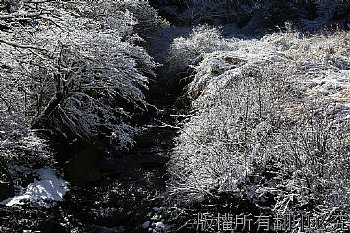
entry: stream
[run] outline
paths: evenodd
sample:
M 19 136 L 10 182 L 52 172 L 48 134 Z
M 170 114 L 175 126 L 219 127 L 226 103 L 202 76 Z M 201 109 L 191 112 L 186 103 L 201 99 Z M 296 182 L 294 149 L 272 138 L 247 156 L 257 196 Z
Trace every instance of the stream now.
M 64 218 L 70 226 L 71 231 L 75 228 L 80 232 L 161 232 L 165 232 L 163 223 L 166 219 L 163 196 L 166 189 L 166 182 L 168 178 L 166 171 L 166 164 L 169 158 L 169 153 L 173 146 L 173 139 L 178 131 L 174 128 L 165 126 L 175 124 L 177 120 L 176 115 L 181 109 L 175 104 L 182 91 L 183 86 L 169 87 L 161 77 L 166 75 L 167 66 L 160 66 L 157 71 L 157 82 L 150 83 L 149 100 L 157 109 L 146 123 L 142 126 L 142 133 L 135 138 L 136 144 L 130 151 L 105 153 L 102 157 L 102 166 L 100 179 L 94 183 L 83 185 L 72 185 L 66 199 L 57 208 L 64 213 Z M 168 53 L 162 54 L 158 50 L 168 48 L 172 39 L 167 37 L 162 46 L 154 46 L 158 49 L 151 53 L 160 64 Z M 162 34 L 169 37 L 168 31 Z M 160 36 L 160 41 L 164 37 Z

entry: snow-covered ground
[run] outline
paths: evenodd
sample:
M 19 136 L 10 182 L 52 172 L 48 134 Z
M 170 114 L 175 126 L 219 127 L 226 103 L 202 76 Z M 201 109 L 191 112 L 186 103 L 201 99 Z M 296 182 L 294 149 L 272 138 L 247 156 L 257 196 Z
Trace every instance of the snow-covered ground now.
M 11 206 L 28 204 L 32 206 L 45 207 L 49 207 L 53 206 L 56 202 L 63 201 L 63 197 L 69 189 L 68 186 L 68 182 L 58 177 L 56 173 L 52 169 L 48 168 L 40 169 L 36 173 L 39 175 L 39 179 L 30 184 L 18 195 L 14 197 L 6 199 L 0 203 L 2 205 Z

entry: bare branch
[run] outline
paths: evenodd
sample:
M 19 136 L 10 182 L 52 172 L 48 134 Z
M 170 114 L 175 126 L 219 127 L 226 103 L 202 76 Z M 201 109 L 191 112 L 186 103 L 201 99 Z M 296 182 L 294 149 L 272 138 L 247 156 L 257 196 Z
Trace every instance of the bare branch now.
M 31 45 L 26 45 L 20 44 L 13 42 L 2 39 L 0 39 L 0 43 L 2 43 L 15 47 L 25 49 L 31 49 L 43 51 L 47 51 L 46 49 L 39 47 Z

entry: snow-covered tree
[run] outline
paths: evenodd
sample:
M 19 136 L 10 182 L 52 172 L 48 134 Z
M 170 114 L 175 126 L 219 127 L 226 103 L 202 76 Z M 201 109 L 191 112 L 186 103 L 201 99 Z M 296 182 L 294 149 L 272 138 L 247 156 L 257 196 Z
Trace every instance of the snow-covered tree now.
M 39 2 L 23 1 L 20 8 L 14 12 L 4 12 L 1 18 L 4 25 L 9 26 L 9 30 L 1 31 L 2 61 L 7 70 L 2 70 L 16 77 L 7 78 L 12 82 L 16 80 L 15 86 L 20 89 L 14 96 L 25 99 L 17 104 L 17 111 L 22 111 L 27 120 L 32 122 L 32 127 L 44 129 L 68 138 L 75 137 L 86 140 L 90 140 L 103 132 L 110 136 L 125 140 L 120 143 L 124 146 L 132 141 L 130 137 L 134 129 L 125 122 L 131 117 L 130 112 L 135 110 L 144 111 L 148 108 L 143 92 L 147 89 L 147 78 L 154 75 L 151 69 L 156 65 L 143 48 L 133 45 L 129 38 L 134 37 L 135 33 L 133 28 L 138 22 L 139 18 L 143 20 L 161 20 L 152 18 L 155 14 L 142 15 L 142 7 L 146 11 L 146 1 L 103 1 L 74 3 L 68 2 Z M 13 104 L 6 100 L 9 96 L 4 96 L 3 101 L 10 109 L 14 108 Z M 150 26 L 157 24 L 148 22 Z M 136 18 L 131 10 L 135 12 Z
M 15 166 L 39 167 L 52 162 L 53 157 L 48 146 L 47 136 L 54 136 L 55 140 L 69 141 L 76 140 L 89 143 L 97 139 L 112 143 L 117 149 L 126 148 L 133 144 L 133 135 L 138 131 L 137 126 L 130 123 L 135 116 L 146 112 L 149 105 L 144 95 L 148 88 L 148 79 L 154 76 L 153 69 L 156 65 L 144 48 L 136 45 L 141 39 L 139 32 L 144 36 L 151 35 L 158 26 L 167 24 L 156 15 L 155 10 L 150 7 L 147 1 L 42 1 L 23 0 L 19 1 L 3 1 L 0 6 L 0 141 L 0 156 L 15 173 Z M 18 172 L 26 170 L 22 167 Z

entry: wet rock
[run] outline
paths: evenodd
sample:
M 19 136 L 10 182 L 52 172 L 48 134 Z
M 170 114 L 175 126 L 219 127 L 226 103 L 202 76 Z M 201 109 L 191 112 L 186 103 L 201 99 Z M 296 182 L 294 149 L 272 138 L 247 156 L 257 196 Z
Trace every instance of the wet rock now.
M 84 184 L 101 181 L 101 174 L 100 170 L 101 166 L 102 156 L 104 152 L 102 148 L 92 145 L 87 147 L 75 155 L 69 162 L 65 172 L 65 179 L 66 179 L 73 184 L 77 185 Z
M 149 131 L 142 135 L 140 135 L 135 137 L 135 141 L 137 141 L 137 147 L 140 148 L 147 148 L 156 144 L 156 140 L 155 135 L 152 135 L 152 131 Z
M 4 200 L 13 196 L 14 196 L 14 188 L 12 180 L 10 175 L 6 167 L 3 162 L 0 161 L 0 201 Z
M 138 158 L 133 155 L 128 154 L 126 155 L 117 155 L 108 157 L 104 157 L 102 161 L 103 167 L 103 174 L 111 175 L 112 174 L 117 176 L 118 178 L 122 175 L 134 174 L 134 170 L 138 169 L 140 167 L 139 163 Z

